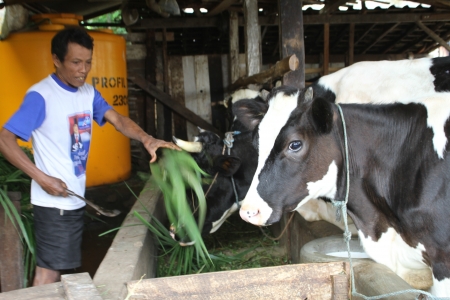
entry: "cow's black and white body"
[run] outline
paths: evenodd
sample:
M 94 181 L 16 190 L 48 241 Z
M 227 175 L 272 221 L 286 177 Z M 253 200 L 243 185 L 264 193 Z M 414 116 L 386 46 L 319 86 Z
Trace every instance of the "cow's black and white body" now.
M 255 141 L 259 151 L 258 167 L 246 197 L 242 203 L 240 214 L 243 219 L 256 225 L 269 225 L 280 220 L 282 213 L 297 210 L 310 199 L 320 198 L 341 201 L 345 199 L 346 181 L 350 180 L 348 211 L 358 229 L 358 234 L 367 254 L 376 261 L 386 265 L 403 278 L 409 270 L 430 267 L 433 273 L 433 286 L 431 292 L 438 297 L 450 297 L 450 194 L 450 158 L 448 140 L 450 133 L 450 93 L 443 91 L 435 91 L 416 99 L 401 101 L 409 104 L 391 104 L 383 105 L 341 104 L 345 119 L 348 139 L 350 176 L 346 179 L 344 140 L 342 121 L 336 105 L 325 99 L 312 97 L 312 89 L 303 94 L 294 88 L 283 87 L 273 91 L 269 98 L 269 109 L 256 130 Z
M 193 155 L 200 167 L 213 176 L 218 172 L 218 179 L 207 195 L 208 210 L 203 233 L 214 233 L 230 215 L 238 209 L 231 184 L 230 170 L 222 170 L 223 166 L 233 166 L 236 173 L 234 177 L 238 190 L 239 201 L 243 199 L 247 192 L 257 165 L 257 151 L 251 147 L 249 128 L 253 128 L 261 119 L 267 110 L 266 97 L 264 93 L 246 89 L 242 89 L 233 93 L 226 103 L 232 122 L 232 130 L 240 130 L 243 134 L 235 137 L 234 147 L 231 151 L 231 155 L 244 163 L 236 169 L 236 161 L 222 165 L 216 162 L 225 162 L 226 158 L 222 154 L 224 144 L 222 140 L 210 132 L 202 132 L 196 139 L 197 145 Z M 409 101 L 413 95 L 448 90 L 449 85 L 448 74 L 450 58 L 427 59 L 374 62 L 360 62 L 329 75 L 322 77 L 313 86 L 315 95 L 326 97 L 329 101 L 364 103 L 368 102 L 373 103 L 391 101 Z M 330 203 L 313 199 L 296 210 L 308 221 L 325 220 L 343 229 L 342 219 L 336 221 L 335 210 Z M 238 101 L 242 103 L 239 108 L 242 112 L 242 106 L 246 106 L 245 114 L 254 116 L 243 125 L 239 119 L 235 119 L 232 109 Z M 386 91 L 379 87 L 385 85 L 392 90 L 394 85 L 396 90 L 396 100 L 381 97 Z M 396 81 L 403 81 L 407 78 L 408 84 L 399 85 Z M 351 233 L 356 234 L 354 225 L 350 224 Z M 354 78 L 359 78 L 357 85 Z M 205 191 L 210 187 L 205 186 Z M 216 161 L 214 167 L 212 161 Z
M 441 57 L 437 58 L 423 58 L 410 60 L 386 61 L 365 61 L 356 63 L 329 75 L 321 77 L 318 81 L 313 84 L 314 96 L 331 100 L 337 103 L 372 103 L 376 104 L 389 103 L 393 101 L 404 103 L 408 103 L 413 99 L 420 99 L 429 95 L 450 92 L 450 57 Z

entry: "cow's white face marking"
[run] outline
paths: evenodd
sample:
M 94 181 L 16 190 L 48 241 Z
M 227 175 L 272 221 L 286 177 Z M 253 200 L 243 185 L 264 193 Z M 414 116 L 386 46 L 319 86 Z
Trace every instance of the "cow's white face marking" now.
M 301 200 L 295 209 L 296 210 L 300 208 L 306 202 L 311 199 L 316 199 L 320 197 L 326 197 L 331 199 L 335 199 L 337 188 L 336 184 L 337 180 L 337 175 L 338 169 L 334 160 L 329 166 L 327 173 L 323 177 L 323 178 L 317 181 L 313 182 L 307 182 L 307 188 L 309 192 L 308 196 Z
M 259 150 L 258 165 L 248 192 L 242 204 L 240 211 L 241 217 L 248 222 L 257 225 L 264 225 L 272 213 L 272 209 L 260 196 L 257 191 L 257 186 L 259 185 L 259 181 L 258 177 L 268 157 L 278 135 L 281 129 L 286 123 L 291 113 L 297 106 L 298 93 L 291 96 L 287 96 L 283 92 L 279 92 L 275 97 L 269 100 L 269 108 L 261 122 L 258 129 L 259 137 Z
M 445 122 L 450 115 L 450 108 L 441 104 L 450 101 L 450 93 L 436 93 L 434 89 L 434 77 L 429 70 L 432 65 L 432 61 L 429 57 L 421 59 L 392 61 L 360 62 L 354 64 L 350 67 L 342 69 L 332 74 L 323 77 L 319 79 L 319 83 L 324 87 L 332 91 L 336 94 L 336 103 L 365 103 L 384 104 L 396 102 L 407 104 L 408 103 L 420 103 L 424 105 L 428 112 L 427 124 L 434 132 L 433 142 L 434 148 L 440 159 L 443 155 L 447 141 L 444 130 L 444 126 Z

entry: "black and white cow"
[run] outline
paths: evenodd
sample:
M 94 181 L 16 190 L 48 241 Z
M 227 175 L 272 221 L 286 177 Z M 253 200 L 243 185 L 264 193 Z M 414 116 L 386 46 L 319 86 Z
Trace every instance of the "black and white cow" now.
M 234 119 L 231 109 L 234 103 L 242 99 L 251 99 L 253 106 L 261 113 L 258 117 L 260 120 L 268 108 L 267 104 L 259 92 L 247 89 L 235 91 L 228 100 L 226 105 L 229 110 L 231 127 L 230 131 L 239 131 L 239 134 L 234 135 L 234 142 L 229 154 L 222 138 L 210 131 L 199 129 L 199 133 L 195 138 L 193 142 L 189 142 L 173 137 L 173 141 L 181 148 L 189 152 L 202 170 L 209 174 L 215 180 L 210 187 L 209 183 L 202 187 L 206 195 L 207 206 L 207 210 L 202 234 L 213 233 L 217 231 L 227 218 L 239 209 L 239 203 L 244 197 L 247 192 L 257 166 L 257 152 L 252 145 L 252 141 L 251 132 L 238 121 Z M 236 201 L 235 187 L 238 201 Z M 231 178 L 233 175 L 234 186 Z
M 206 217 L 204 233 L 214 233 L 230 215 L 238 209 L 234 193 L 232 193 L 230 165 L 234 166 L 236 184 L 240 187 L 238 193 L 240 201 L 245 196 L 256 168 L 257 151 L 253 148 L 248 148 L 250 135 L 245 132 L 249 130 L 248 126 L 253 128 L 260 120 L 267 110 L 267 104 L 263 101 L 268 97 L 264 93 L 246 89 L 242 89 L 233 93 L 225 103 L 229 112 L 232 123 L 232 130 L 239 130 L 246 134 L 235 137 L 234 149 L 231 150 L 231 155 L 246 163 L 236 169 L 236 161 L 221 165 L 227 160 L 222 154 L 223 141 L 211 132 L 200 133 L 194 146 L 188 145 L 184 142 L 175 138 L 175 142 L 180 146 L 188 151 L 198 153 L 193 155 L 200 167 L 213 176 L 218 171 L 218 184 L 212 187 L 207 198 L 209 210 Z M 380 98 L 382 91 L 379 84 L 373 84 L 373 80 L 395 84 L 397 101 L 404 101 L 411 98 L 411 94 L 422 93 L 434 86 L 435 81 L 438 90 L 444 86 L 448 86 L 447 72 L 450 61 L 449 58 L 427 59 L 380 62 L 360 62 L 329 75 L 323 77 L 313 85 L 314 93 L 332 101 L 345 102 L 380 102 L 387 99 Z M 321 201 L 309 201 L 297 210 L 307 221 L 325 220 L 343 229 L 342 220 L 336 220 L 335 210 L 330 203 Z M 245 125 L 235 118 L 232 109 L 237 102 L 242 100 L 239 111 L 244 105 L 246 113 L 255 116 L 252 121 Z M 409 75 L 408 84 L 400 84 L 396 83 L 400 78 L 404 79 Z M 353 224 L 350 224 L 351 233 L 356 234 L 356 229 Z M 353 78 L 359 78 L 358 86 L 354 84 Z M 222 167 L 228 167 L 224 171 Z
M 319 97 L 313 98 L 312 88 L 302 94 L 296 88 L 283 87 L 273 90 L 269 98 L 269 109 L 255 131 L 255 142 L 259 152 L 258 166 L 250 187 L 240 209 L 240 215 L 246 221 L 256 225 L 269 225 L 279 221 L 282 213 L 299 209 L 307 200 L 316 198 L 341 201 L 345 199 L 347 179 L 350 183 L 347 209 L 358 230 L 358 235 L 367 254 L 376 261 L 387 266 L 403 278 L 409 270 L 430 267 L 433 274 L 433 286 L 431 291 L 435 296 L 450 297 L 450 192 L 450 146 L 447 142 L 450 135 L 450 93 L 446 89 L 414 99 L 401 101 L 411 104 L 398 103 L 381 105 L 353 104 L 341 104 L 346 126 L 348 145 L 349 179 L 346 175 L 343 123 L 336 104 Z M 245 125 L 247 117 L 239 117 Z
M 207 210 L 202 234 L 215 233 L 230 215 L 238 210 L 239 204 L 246 195 L 258 163 L 257 157 L 258 153 L 252 144 L 252 132 L 238 120 L 234 119 L 234 114 L 230 111 L 232 122 L 231 131 L 240 131 L 240 134 L 235 135 L 233 145 L 229 156 L 223 140 L 217 135 L 210 131 L 199 129 L 199 133 L 193 142 L 184 141 L 175 137 L 173 139 L 178 146 L 191 153 L 200 168 L 211 176 L 216 178 L 212 186 L 204 184 L 203 189 L 206 194 Z M 307 221 L 315 221 L 324 220 L 344 229 L 343 220 L 336 220 L 335 210 L 330 203 L 326 203 L 322 201 L 310 201 L 298 211 Z M 230 97 L 227 108 L 231 108 L 237 101 L 248 101 L 248 109 L 252 111 L 255 116 L 254 122 L 259 122 L 269 107 L 260 93 L 252 90 L 239 90 Z M 231 176 L 233 176 L 238 202 L 236 200 Z M 352 223 L 349 229 L 356 235 L 356 229 Z

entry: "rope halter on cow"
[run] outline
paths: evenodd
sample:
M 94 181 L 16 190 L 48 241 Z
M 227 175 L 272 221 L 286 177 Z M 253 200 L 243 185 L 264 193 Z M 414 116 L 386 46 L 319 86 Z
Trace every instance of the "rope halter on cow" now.
M 351 279 L 352 295 L 360 297 L 366 300 L 379 299 L 384 299 L 389 297 L 407 293 L 416 293 L 418 294 L 416 298 L 417 300 L 421 295 L 426 295 L 430 299 L 438 300 L 439 299 L 450 299 L 448 298 L 439 298 L 435 297 L 429 293 L 421 290 L 413 289 L 404 290 L 381 295 L 368 297 L 364 295 L 357 292 L 355 287 L 354 272 L 352 263 L 350 247 L 351 233 L 348 228 L 347 213 L 347 206 L 349 193 L 350 181 L 349 161 L 348 146 L 348 138 L 346 129 L 346 125 L 344 115 L 341 108 L 339 104 L 336 104 L 338 108 L 342 122 L 344 138 L 345 157 L 346 179 L 346 190 L 345 197 L 344 201 L 331 200 L 332 204 L 339 209 L 340 207 L 344 222 L 345 228 L 344 235 L 344 239 L 346 243 L 350 265 Z
M 228 156 L 230 156 L 231 150 L 231 149 L 233 146 L 234 141 L 234 137 L 235 135 L 239 135 L 242 132 L 238 131 L 230 131 L 225 133 L 225 139 L 223 140 L 224 144 L 224 147 L 227 147 L 228 151 Z M 237 192 L 233 176 L 232 174 L 231 177 L 232 185 L 235 197 L 235 201 L 238 209 L 240 208 L 239 198 Z

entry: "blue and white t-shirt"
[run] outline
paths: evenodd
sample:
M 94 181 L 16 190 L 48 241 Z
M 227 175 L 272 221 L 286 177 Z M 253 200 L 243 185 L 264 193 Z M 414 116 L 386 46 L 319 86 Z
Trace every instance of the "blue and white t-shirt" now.
M 38 168 L 48 175 L 59 178 L 65 182 L 69 189 L 78 194 L 84 196 L 86 179 L 85 175 L 92 133 L 92 119 L 101 126 L 107 122 L 104 118 L 105 111 L 113 108 L 103 99 L 100 93 L 89 84 L 85 84 L 79 88 L 74 88 L 66 85 L 59 80 L 56 75 L 52 74 L 29 89 L 20 108 L 3 127 L 15 134 L 22 140 L 27 141 L 32 138 L 35 163 Z M 86 203 L 74 197 L 58 197 L 47 194 L 33 179 L 31 189 L 31 203 L 40 206 L 71 210 L 83 207 Z

